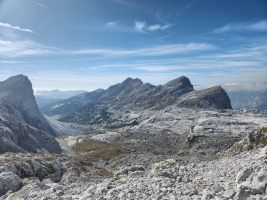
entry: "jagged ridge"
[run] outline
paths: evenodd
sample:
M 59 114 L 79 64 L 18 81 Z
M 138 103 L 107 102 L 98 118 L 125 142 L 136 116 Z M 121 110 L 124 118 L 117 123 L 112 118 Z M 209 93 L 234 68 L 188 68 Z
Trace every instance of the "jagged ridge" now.
M 182 107 L 203 108 L 232 109 L 231 104 L 226 92 L 220 87 L 215 87 L 200 91 L 194 91 L 193 86 L 188 78 L 184 76 L 182 76 L 163 85 L 155 86 L 148 83 L 144 83 L 139 79 L 128 78 L 121 83 L 111 86 L 105 90 L 99 90 L 79 95 L 51 106 L 43 108 L 42 111 L 48 115 L 52 116 L 55 115 L 61 115 L 60 120 L 69 122 L 73 122 L 85 124 L 90 124 L 101 123 L 107 121 L 113 113 L 112 110 L 144 109 L 161 109 L 167 106 L 175 104 Z

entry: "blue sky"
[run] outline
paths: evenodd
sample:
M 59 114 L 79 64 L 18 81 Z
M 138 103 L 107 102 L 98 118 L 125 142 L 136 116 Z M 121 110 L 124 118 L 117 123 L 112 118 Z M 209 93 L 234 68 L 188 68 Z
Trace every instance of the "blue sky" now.
M 78 89 L 91 90 L 99 88 L 104 88 L 121 81 L 128 77 L 139 77 L 145 82 L 156 84 L 163 84 L 172 79 L 184 75 L 188 76 L 197 89 L 219 84 L 228 89 L 251 89 L 256 90 L 267 88 L 267 0 L 261 0 L 129 0 L 0 0 L 0 81 L 12 75 L 21 74 L 28 75 L 32 82 L 35 90 L 44 89 L 55 89 L 68 90 Z

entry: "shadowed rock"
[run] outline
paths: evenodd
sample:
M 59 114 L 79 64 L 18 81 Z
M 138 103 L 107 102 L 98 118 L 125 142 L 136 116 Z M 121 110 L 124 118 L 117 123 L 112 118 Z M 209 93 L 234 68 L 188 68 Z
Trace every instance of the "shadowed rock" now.
M 182 97 L 179 101 L 178 105 L 181 106 L 185 107 L 202 108 L 207 108 L 226 109 L 232 109 L 231 102 L 227 94 L 223 88 L 219 86 L 215 86 L 210 88 L 199 91 L 194 91 L 187 94 Z

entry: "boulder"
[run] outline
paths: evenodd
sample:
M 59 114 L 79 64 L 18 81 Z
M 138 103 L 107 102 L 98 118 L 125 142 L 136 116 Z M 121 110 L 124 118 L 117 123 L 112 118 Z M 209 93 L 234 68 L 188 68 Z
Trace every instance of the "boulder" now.
M 15 192 L 19 190 L 22 186 L 22 180 L 19 176 L 14 173 L 10 171 L 6 171 L 1 173 L 0 174 L 0 196 L 4 195 L 5 194 L 9 191 Z
M 249 167 L 245 169 L 238 174 L 236 178 L 235 186 L 236 192 L 236 199 L 240 200 L 248 198 L 251 195 L 263 195 L 266 193 L 267 179 L 267 165 L 264 166 L 250 167 Z

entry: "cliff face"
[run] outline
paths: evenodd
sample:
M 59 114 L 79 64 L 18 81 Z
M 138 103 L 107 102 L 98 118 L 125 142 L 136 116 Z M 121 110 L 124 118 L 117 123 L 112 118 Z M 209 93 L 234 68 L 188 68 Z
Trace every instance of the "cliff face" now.
M 12 107 L 21 114 L 21 116 L 26 123 L 44 132 L 49 135 L 54 136 L 55 134 L 53 130 L 49 125 L 45 118 L 44 117 L 40 112 L 36 103 L 35 98 L 33 94 L 32 85 L 30 81 L 27 76 L 21 75 L 17 75 L 19 76 L 14 76 L 0 83 L 0 101 L 5 102 L 10 106 Z
M 39 110 L 34 97 L 31 83 L 27 77 L 22 75 L 17 75 L 19 76 L 14 76 L 0 83 L 0 145 L 0 152 L 13 151 L 28 151 L 33 152 L 45 150 L 51 152 L 60 152 L 60 148 L 59 146 L 53 137 L 55 133 Z

